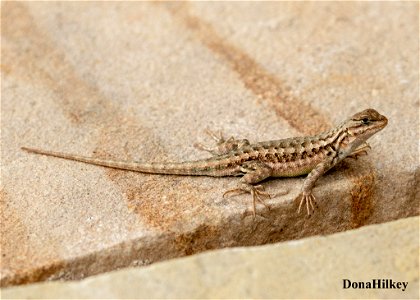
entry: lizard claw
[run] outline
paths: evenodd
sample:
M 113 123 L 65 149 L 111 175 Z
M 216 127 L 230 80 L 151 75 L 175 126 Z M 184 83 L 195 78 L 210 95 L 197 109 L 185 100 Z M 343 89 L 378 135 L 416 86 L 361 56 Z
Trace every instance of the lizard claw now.
M 368 154 L 367 150 L 371 149 L 371 146 L 367 143 L 365 142 L 363 145 L 356 149 L 351 153 L 347 156 L 347 158 L 351 158 L 356 160 L 359 158 L 357 157 L 363 156 Z
M 246 193 L 250 193 L 252 195 L 253 199 L 253 203 L 252 210 L 254 218 L 256 217 L 256 203 L 257 201 L 263 205 L 268 209 L 269 209 L 269 207 L 265 202 L 264 200 L 269 199 L 273 198 L 272 197 L 269 193 L 265 192 L 265 190 L 264 186 L 260 185 L 255 186 L 249 185 L 247 185 L 243 187 L 240 187 L 226 191 L 223 195 L 224 199 L 227 195 L 228 197 L 235 196 Z
M 307 214 L 310 215 L 311 215 L 311 211 L 313 212 L 315 211 L 315 207 L 317 207 L 316 200 L 315 196 L 311 193 L 305 193 L 303 192 L 300 196 L 300 202 L 299 207 L 297 212 L 299 215 L 302 206 L 304 202 L 306 202 Z
M 246 193 L 248 192 L 246 191 L 245 191 L 239 188 L 235 188 L 235 189 L 228 190 L 224 192 L 223 197 L 224 198 L 229 197 L 227 198 L 239 195 Z M 232 195 L 229 195 L 230 194 Z
M 271 197 L 272 196 L 268 193 L 264 191 L 264 187 L 260 185 L 256 186 L 253 186 L 251 187 L 249 192 L 250 192 L 253 198 L 253 202 L 252 211 L 254 219 L 256 218 L 256 203 L 257 201 L 262 204 L 268 209 L 269 209 L 269 207 L 265 202 L 264 200 L 266 199 L 270 199 Z
M 199 143 L 196 143 L 193 145 L 196 149 L 208 152 L 215 156 L 223 155 L 228 153 L 233 150 L 241 148 L 250 144 L 250 142 L 246 139 L 237 139 L 233 137 L 226 139 L 222 131 L 221 130 L 213 131 L 208 128 L 206 128 L 205 132 L 209 137 L 215 141 L 216 145 L 213 147 L 209 147 Z
M 368 154 L 366 150 L 364 150 L 350 155 L 347 157 L 355 160 L 357 160 L 360 156 L 364 156 Z
M 223 134 L 221 130 L 216 131 L 216 132 L 211 130 L 208 128 L 206 128 L 205 133 L 214 140 L 215 140 L 217 144 L 221 144 L 221 143 L 225 142 L 225 140 Z

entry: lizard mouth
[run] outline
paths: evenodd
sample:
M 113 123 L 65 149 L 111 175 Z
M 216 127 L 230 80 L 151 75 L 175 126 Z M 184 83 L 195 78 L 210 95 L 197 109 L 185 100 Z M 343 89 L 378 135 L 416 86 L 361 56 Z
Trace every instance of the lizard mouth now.
M 377 132 L 382 130 L 388 124 L 388 120 L 385 116 L 381 115 L 380 115 L 366 127 L 363 130 L 363 127 L 359 127 L 359 132 L 363 134 L 363 135 L 367 135 L 369 137 L 376 133 Z
M 379 129 L 383 129 L 388 123 L 388 119 L 385 116 L 381 115 L 381 116 L 376 123 L 378 124 L 375 127 Z

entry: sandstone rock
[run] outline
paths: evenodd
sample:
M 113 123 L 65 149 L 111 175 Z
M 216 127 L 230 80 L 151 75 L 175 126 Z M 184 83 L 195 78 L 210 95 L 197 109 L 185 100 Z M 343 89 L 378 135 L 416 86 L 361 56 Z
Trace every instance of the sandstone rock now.
M 194 256 L 156 264 L 147 267 L 126 269 L 92 277 L 78 282 L 53 282 L 3 289 L 2 294 L 4 298 L 185 298 L 319 298 L 359 298 L 418 299 L 419 295 L 419 226 L 419 217 L 414 217 L 384 224 L 371 226 L 326 237 L 317 237 L 265 246 L 214 251 Z M 398 289 L 343 289 L 343 279 L 349 279 L 353 281 L 370 281 L 374 279 L 391 279 L 395 281 L 408 282 L 406 290 Z

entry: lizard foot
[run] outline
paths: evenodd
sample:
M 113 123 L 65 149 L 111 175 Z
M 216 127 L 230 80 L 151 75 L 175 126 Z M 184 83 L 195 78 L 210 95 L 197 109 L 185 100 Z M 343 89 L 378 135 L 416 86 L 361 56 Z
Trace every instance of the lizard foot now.
M 204 132 L 209 136 L 216 142 L 216 146 L 212 147 L 208 147 L 204 145 L 196 142 L 193 146 L 199 150 L 206 151 L 214 155 L 221 155 L 229 153 L 230 151 L 238 149 L 244 146 L 249 145 L 249 141 L 245 139 L 239 140 L 232 137 L 226 140 L 224 137 L 222 132 L 220 131 L 215 132 L 208 129 Z
M 371 146 L 367 143 L 365 143 L 360 146 L 360 147 L 356 149 L 345 158 L 351 158 L 356 160 L 359 158 L 357 157 L 363 156 L 368 154 L 367 150 L 371 149 Z
M 263 200 L 272 198 L 270 194 L 266 192 L 265 193 L 265 188 L 261 185 L 254 186 L 250 185 L 245 185 L 242 187 L 240 187 L 226 191 L 223 195 L 224 199 L 226 196 L 229 197 L 240 195 L 246 193 L 250 193 L 253 197 L 253 210 L 252 210 L 254 218 L 256 217 L 256 203 L 257 201 L 262 204 L 269 210 L 269 206 Z
M 360 151 L 356 153 L 350 155 L 345 158 L 350 158 L 356 160 L 361 156 L 367 155 L 368 154 L 366 150 L 362 150 L 364 151 Z
M 310 215 L 311 215 L 311 211 L 313 212 L 315 211 L 315 207 L 317 207 L 316 200 L 315 196 L 311 193 L 302 193 L 299 198 L 300 200 L 300 202 L 299 207 L 297 212 L 299 215 L 302 206 L 304 202 L 306 202 L 307 214 Z
M 219 145 L 225 142 L 222 131 L 220 131 L 214 132 L 207 128 L 205 131 L 206 134 L 214 140 L 215 140 L 216 144 Z M 193 145 L 196 149 L 209 152 L 212 154 L 216 155 L 217 150 L 217 146 L 213 148 L 207 147 L 200 143 L 196 143 Z

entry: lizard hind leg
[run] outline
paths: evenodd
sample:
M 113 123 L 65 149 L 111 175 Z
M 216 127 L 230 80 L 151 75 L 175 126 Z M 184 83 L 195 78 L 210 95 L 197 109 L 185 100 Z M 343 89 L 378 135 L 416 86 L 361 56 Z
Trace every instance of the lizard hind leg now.
M 243 139 L 239 140 L 232 137 L 226 140 L 224 137 L 222 132 L 220 131 L 215 132 L 208 129 L 206 129 L 205 133 L 212 138 L 216 142 L 216 146 L 212 147 L 205 146 L 199 143 L 194 144 L 194 147 L 200 150 L 209 152 L 214 155 L 223 155 L 228 153 L 233 150 L 236 150 L 242 147 L 250 144 L 247 139 Z
M 244 163 L 241 167 L 241 171 L 246 173 L 241 179 L 239 183 L 237 188 L 226 191 L 223 196 L 232 195 L 230 196 L 238 195 L 246 193 L 251 193 L 253 202 L 252 210 L 254 218 L 256 217 L 256 203 L 257 201 L 263 205 L 268 208 L 264 200 L 272 198 L 270 194 L 265 191 L 263 185 L 254 185 L 271 176 L 272 174 L 272 169 L 264 163 L 257 161 L 251 161 Z
M 238 185 L 238 188 L 233 189 L 226 191 L 223 195 L 223 197 L 230 197 L 239 195 L 247 193 L 250 193 L 252 196 L 252 210 L 254 218 L 256 217 L 256 203 L 257 201 L 262 204 L 268 209 L 269 209 L 268 205 L 263 201 L 266 199 L 270 199 L 271 195 L 268 193 L 264 191 L 264 187 L 261 185 L 254 186 L 250 184 L 243 182 Z

